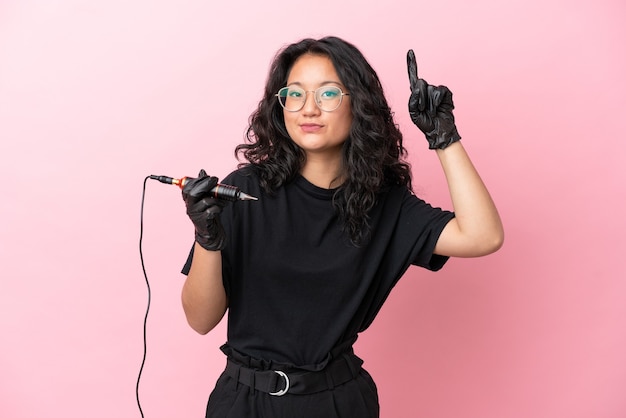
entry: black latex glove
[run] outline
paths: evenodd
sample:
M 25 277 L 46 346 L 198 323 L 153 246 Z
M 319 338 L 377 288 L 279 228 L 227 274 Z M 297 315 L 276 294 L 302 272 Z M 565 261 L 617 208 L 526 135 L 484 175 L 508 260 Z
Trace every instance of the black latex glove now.
M 425 135 L 428 141 L 430 149 L 442 149 L 461 139 L 454 122 L 454 117 L 452 112 L 454 108 L 451 91 L 445 86 L 432 86 L 418 76 L 416 59 L 413 50 L 409 50 L 407 54 L 407 62 L 411 93 L 408 106 L 410 115 L 413 122 Z
M 182 190 L 182 197 L 186 204 L 187 214 L 192 221 L 195 227 L 195 239 L 205 250 L 216 251 L 223 249 L 225 245 L 225 234 L 219 218 L 221 212 L 224 205 L 228 202 L 215 198 L 210 195 L 210 191 L 218 184 L 218 178 L 214 177 L 208 176 L 204 170 L 200 170 L 197 178 L 188 179 Z

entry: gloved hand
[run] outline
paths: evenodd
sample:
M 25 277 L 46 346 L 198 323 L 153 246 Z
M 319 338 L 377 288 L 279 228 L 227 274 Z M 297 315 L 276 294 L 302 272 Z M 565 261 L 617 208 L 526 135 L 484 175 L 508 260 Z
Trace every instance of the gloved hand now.
M 224 207 L 228 202 L 212 197 L 210 193 L 213 188 L 218 184 L 218 178 L 214 177 L 208 176 L 204 170 L 200 170 L 198 178 L 192 178 L 187 180 L 182 190 L 182 197 L 185 202 L 187 214 L 192 221 L 195 227 L 195 239 L 205 250 L 214 251 L 222 250 L 225 245 L 225 232 L 220 222 L 219 215 Z
M 407 54 L 407 62 L 411 93 L 408 106 L 410 115 L 413 122 L 425 135 L 428 141 L 430 149 L 442 149 L 461 139 L 454 122 L 454 117 L 452 112 L 454 108 L 451 91 L 445 86 L 432 86 L 422 79 L 418 77 L 416 60 L 413 50 L 409 50 Z

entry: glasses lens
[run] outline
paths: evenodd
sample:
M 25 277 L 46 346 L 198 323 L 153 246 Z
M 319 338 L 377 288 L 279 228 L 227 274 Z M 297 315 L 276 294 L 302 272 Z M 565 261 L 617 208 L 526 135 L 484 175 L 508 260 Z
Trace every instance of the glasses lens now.
M 290 86 L 280 89 L 276 95 L 282 107 L 288 111 L 295 112 L 300 110 L 305 106 L 307 91 L 297 86 Z M 335 86 L 323 86 L 314 91 L 315 103 L 321 110 L 329 112 L 337 109 L 340 105 L 344 94 L 340 88 Z
M 300 110 L 303 106 L 306 100 L 306 92 L 301 88 L 291 86 L 293 87 L 285 87 L 279 90 L 277 95 L 280 103 L 286 110 L 291 111 L 296 111 Z
M 316 102 L 320 108 L 325 111 L 332 111 L 338 108 L 341 103 L 342 99 L 342 92 L 340 88 L 333 86 L 324 86 L 316 90 L 315 93 Z

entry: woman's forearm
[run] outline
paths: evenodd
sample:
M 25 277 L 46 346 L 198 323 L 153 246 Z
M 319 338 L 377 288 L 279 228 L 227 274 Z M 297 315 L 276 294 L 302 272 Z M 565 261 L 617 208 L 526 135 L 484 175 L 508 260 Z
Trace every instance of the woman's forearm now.
M 503 243 L 504 235 L 502 223 L 495 205 L 488 191 L 460 141 L 457 141 L 444 149 L 436 151 L 440 160 L 446 177 L 455 214 L 455 218 L 444 230 L 436 248 L 437 253 L 450 256 L 471 257 L 484 255 L 497 251 Z
M 220 251 L 207 251 L 196 243 L 191 267 L 183 287 L 181 296 L 184 311 L 189 325 L 200 334 L 205 334 L 212 330 L 222 319 L 228 307 L 228 303 L 222 280 L 222 264 Z

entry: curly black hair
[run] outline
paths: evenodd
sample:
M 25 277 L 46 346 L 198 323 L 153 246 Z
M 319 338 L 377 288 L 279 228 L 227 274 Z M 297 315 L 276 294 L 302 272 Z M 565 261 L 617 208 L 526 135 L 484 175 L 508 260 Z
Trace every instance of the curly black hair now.
M 377 74 L 359 50 L 353 45 L 337 37 L 325 37 L 319 40 L 308 38 L 287 46 L 278 52 L 271 66 L 263 97 L 255 111 L 251 114 L 246 134 L 246 142 L 237 146 L 234 153 L 238 158 L 241 153 L 248 162 L 239 164 L 243 166 L 251 164 L 259 169 L 262 187 L 269 193 L 294 179 L 305 163 L 305 153 L 289 137 L 284 121 L 283 110 L 275 96 L 279 89 L 286 85 L 290 70 L 297 59 L 304 54 L 314 54 L 328 57 L 332 62 L 342 83 L 350 93 L 353 120 L 348 138 L 342 146 L 343 159 L 341 177 L 345 181 L 336 190 L 333 200 L 333 204 L 352 243 L 358 247 L 369 239 L 368 213 L 375 204 L 379 193 L 387 186 L 402 185 L 412 189 L 410 165 L 406 160 L 407 152 L 402 143 L 403 137 L 395 122 Z

